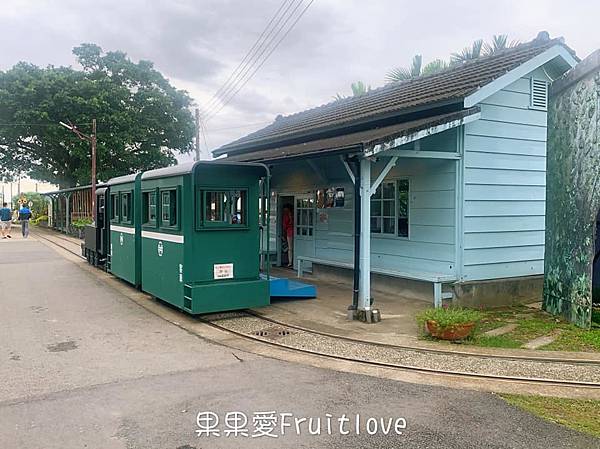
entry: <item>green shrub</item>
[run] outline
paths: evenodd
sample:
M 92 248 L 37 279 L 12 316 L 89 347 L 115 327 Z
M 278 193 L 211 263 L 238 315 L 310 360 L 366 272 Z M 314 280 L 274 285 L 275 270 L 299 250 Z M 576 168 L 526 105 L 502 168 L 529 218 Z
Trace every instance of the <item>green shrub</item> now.
M 431 320 L 435 321 L 440 329 L 445 329 L 454 325 L 460 325 L 469 323 L 473 323 L 477 324 L 483 317 L 483 314 L 475 310 L 458 307 L 450 307 L 446 308 L 429 308 L 420 313 L 416 317 L 417 321 L 422 328 L 425 322 Z
M 85 226 L 90 224 L 94 221 L 90 218 L 82 218 L 75 220 L 71 223 L 74 228 L 81 229 L 85 228 Z
M 47 222 L 48 220 L 48 216 L 46 215 L 41 215 L 31 220 L 32 224 L 37 225 L 42 222 Z

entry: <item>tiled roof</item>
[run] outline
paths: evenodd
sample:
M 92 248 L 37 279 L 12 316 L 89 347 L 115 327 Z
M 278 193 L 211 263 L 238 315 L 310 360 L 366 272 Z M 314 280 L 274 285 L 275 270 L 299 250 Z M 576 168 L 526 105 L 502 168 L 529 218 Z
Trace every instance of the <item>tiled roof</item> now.
M 314 140 L 304 143 L 273 148 L 229 156 L 225 160 L 248 162 L 258 161 L 265 162 L 279 161 L 300 156 L 318 156 L 362 151 L 362 146 L 371 146 L 383 141 L 409 135 L 425 129 L 463 119 L 479 112 L 479 107 L 474 107 L 467 110 L 433 116 L 384 127 L 371 129 L 366 131 L 352 133 L 324 139 Z
M 244 137 L 221 147 L 214 151 L 215 155 L 227 154 L 232 155 L 240 151 L 247 151 L 255 147 L 273 146 L 290 139 L 315 134 L 328 129 L 340 128 L 374 120 L 383 115 L 407 112 L 414 109 L 459 101 L 482 87 L 548 49 L 558 44 L 564 45 L 561 39 L 552 40 L 535 40 L 500 52 L 491 56 L 483 57 L 451 68 L 439 73 L 400 82 L 392 83 L 359 96 L 351 97 L 336 101 L 311 109 L 284 117 L 279 117 L 270 125 Z

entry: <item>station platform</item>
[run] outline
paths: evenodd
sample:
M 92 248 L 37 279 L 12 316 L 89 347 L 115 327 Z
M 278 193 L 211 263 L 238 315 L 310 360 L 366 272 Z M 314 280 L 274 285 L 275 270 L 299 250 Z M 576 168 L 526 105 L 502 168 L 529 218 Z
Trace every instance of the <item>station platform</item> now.
M 374 291 L 375 305 L 382 313 L 381 323 L 371 324 L 347 320 L 346 310 L 352 302 L 352 283 L 323 280 L 308 275 L 298 280 L 315 286 L 318 294 L 316 298 L 312 299 L 272 298 L 270 307 L 253 310 L 258 314 L 267 318 L 316 331 L 380 343 L 402 345 L 417 343 L 418 328 L 414 317 L 420 311 L 430 307 L 431 302 L 382 292 Z M 294 278 L 295 271 L 282 268 L 272 268 L 271 276 Z

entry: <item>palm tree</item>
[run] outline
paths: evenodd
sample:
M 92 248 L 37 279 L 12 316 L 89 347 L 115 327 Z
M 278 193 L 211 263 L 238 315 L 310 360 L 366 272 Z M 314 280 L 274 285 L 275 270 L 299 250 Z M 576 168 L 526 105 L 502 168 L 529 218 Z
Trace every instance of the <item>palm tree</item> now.
M 424 66 L 421 71 L 421 75 L 428 75 L 437 73 L 442 71 L 448 68 L 449 64 L 445 61 L 440 59 L 435 59 Z
M 371 90 L 371 86 L 369 85 L 370 86 L 365 85 L 362 81 L 358 81 L 356 82 L 351 84 L 351 89 L 353 93 L 353 96 L 359 96 L 364 94 Z
M 415 54 L 412 60 L 411 66 L 408 68 L 398 67 L 391 70 L 386 76 L 386 80 L 390 82 L 401 81 L 417 77 L 421 75 L 422 61 L 422 56 L 419 54 Z
M 517 40 L 508 41 L 508 35 L 503 34 L 501 35 L 494 35 L 492 39 L 491 43 L 486 42 L 483 47 L 483 54 L 486 56 L 492 55 L 507 48 L 511 48 L 515 47 L 521 43 Z
M 455 65 L 479 58 L 482 54 L 482 50 L 484 43 L 483 39 L 479 39 L 474 41 L 470 47 L 468 46 L 464 48 L 459 52 L 452 53 L 450 60 L 451 65 Z
M 353 96 L 358 96 L 363 95 L 371 90 L 371 85 L 367 86 L 364 82 L 360 81 L 355 82 L 351 84 L 351 88 Z M 338 93 L 333 97 L 335 101 L 336 100 L 340 100 L 348 97 Z
M 388 72 L 385 78 L 389 82 L 403 81 L 425 75 L 437 73 L 448 68 L 448 64 L 440 58 L 430 62 L 424 66 L 422 64 L 422 56 L 418 54 L 413 57 L 410 68 L 397 67 Z

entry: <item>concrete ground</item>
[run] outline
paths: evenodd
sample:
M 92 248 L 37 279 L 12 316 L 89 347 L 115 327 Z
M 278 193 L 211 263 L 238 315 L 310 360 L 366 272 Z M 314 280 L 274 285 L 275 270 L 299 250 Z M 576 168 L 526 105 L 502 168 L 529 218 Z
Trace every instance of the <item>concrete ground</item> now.
M 151 448 L 156 449 L 328 447 L 405 448 L 596 448 L 599 441 L 538 419 L 507 405 L 494 395 L 453 389 L 418 385 L 310 367 L 274 360 L 213 344 L 187 332 L 140 307 L 94 275 L 33 238 L 0 242 L 0 448 L 103 448 Z M 197 413 L 213 411 L 223 420 L 226 412 L 243 411 L 249 418 L 248 432 L 253 433 L 252 413 L 257 412 L 293 413 L 294 417 L 321 417 L 323 424 L 320 437 L 308 434 L 307 423 L 300 424 L 300 436 L 291 426 L 282 437 L 279 424 L 275 432 L 278 437 L 197 437 Z M 358 413 L 365 419 L 405 417 L 408 426 L 402 435 L 367 434 L 362 426 L 360 434 L 340 435 L 335 420 L 331 435 L 327 435 L 326 414 L 353 416 Z M 227 427 L 220 423 L 221 433 Z
M 391 344 L 417 344 L 418 328 L 414 318 L 417 313 L 432 305 L 429 301 L 422 300 L 381 291 L 373 290 L 376 298 L 375 306 L 381 310 L 383 320 L 375 325 L 354 321 L 348 321 L 346 311 L 352 300 L 352 281 L 344 281 L 333 278 L 321 279 L 307 275 L 298 281 L 312 284 L 317 287 L 317 298 L 311 299 L 276 299 L 269 307 L 255 310 L 261 315 L 287 323 L 323 332 L 365 340 Z M 296 280 L 294 271 L 280 268 L 272 268 L 272 275 L 278 277 L 287 277 Z

